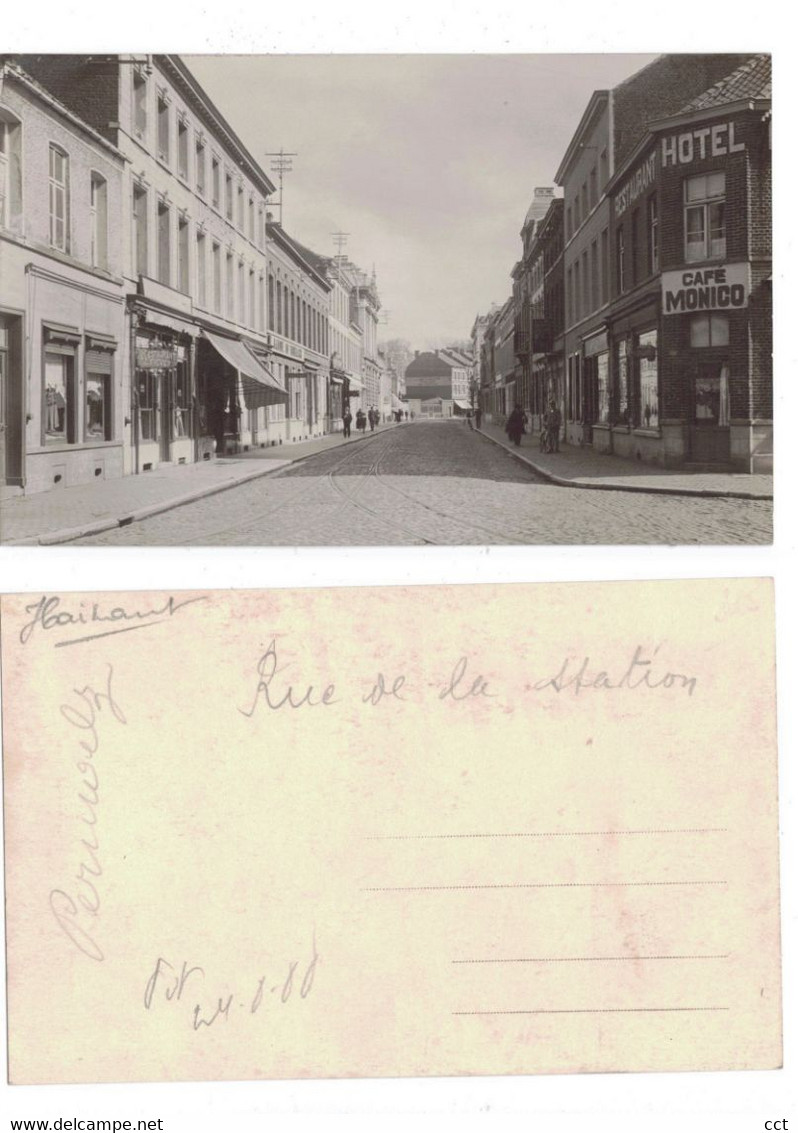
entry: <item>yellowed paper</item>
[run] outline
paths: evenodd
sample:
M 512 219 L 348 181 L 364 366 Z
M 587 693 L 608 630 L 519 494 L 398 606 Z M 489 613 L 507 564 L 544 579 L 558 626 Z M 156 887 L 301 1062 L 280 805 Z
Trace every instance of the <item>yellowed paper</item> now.
M 2 599 L 2 632 L 10 1076 L 14 1083 L 773 1068 L 781 1060 L 773 608 L 768 580 L 240 592 L 28 595 Z

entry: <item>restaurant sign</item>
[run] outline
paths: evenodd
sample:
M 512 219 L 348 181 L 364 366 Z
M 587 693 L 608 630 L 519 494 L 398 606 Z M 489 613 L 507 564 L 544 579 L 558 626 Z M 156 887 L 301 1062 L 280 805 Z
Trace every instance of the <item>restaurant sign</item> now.
M 741 309 L 747 307 L 750 288 L 749 269 L 747 264 L 732 264 L 719 266 L 666 272 L 662 274 L 662 292 L 663 314 L 667 316 L 696 311 Z
M 135 364 L 138 369 L 149 370 L 169 369 L 174 367 L 178 360 L 177 353 L 173 348 L 153 347 L 145 348 L 137 347 L 135 354 Z

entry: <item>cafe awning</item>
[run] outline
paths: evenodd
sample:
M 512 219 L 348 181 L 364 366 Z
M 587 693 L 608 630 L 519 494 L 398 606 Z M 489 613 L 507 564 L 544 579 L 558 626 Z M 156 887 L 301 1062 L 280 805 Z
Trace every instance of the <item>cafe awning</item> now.
M 249 348 L 243 340 L 226 338 L 204 331 L 203 335 L 223 359 L 239 373 L 247 408 L 256 408 L 263 405 L 283 404 L 287 396 L 287 391 L 266 365 Z
M 462 400 L 455 399 L 454 402 L 455 406 L 460 409 L 466 411 L 468 411 L 472 408 L 469 402 Z

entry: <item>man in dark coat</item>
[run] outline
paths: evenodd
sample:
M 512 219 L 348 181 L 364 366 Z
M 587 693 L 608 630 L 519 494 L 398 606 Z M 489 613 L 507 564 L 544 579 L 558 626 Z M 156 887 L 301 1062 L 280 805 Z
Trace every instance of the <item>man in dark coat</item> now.
M 509 438 L 516 446 L 520 446 L 521 442 L 521 437 L 525 431 L 526 417 L 519 402 L 515 406 L 508 418 L 505 428 Z

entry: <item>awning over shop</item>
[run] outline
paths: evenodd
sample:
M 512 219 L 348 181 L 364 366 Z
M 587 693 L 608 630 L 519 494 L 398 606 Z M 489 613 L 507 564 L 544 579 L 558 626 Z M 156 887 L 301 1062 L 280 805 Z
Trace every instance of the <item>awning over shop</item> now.
M 143 308 L 145 324 L 159 326 L 178 334 L 188 335 L 192 337 L 197 334 L 197 326 L 180 317 L 147 307 Z
M 455 399 L 454 402 L 455 406 L 461 410 L 468 411 L 472 408 L 469 402 L 462 400 Z
M 406 407 L 406 403 L 402 402 L 395 394 L 391 394 L 391 404 L 393 409 L 398 410 L 404 410 Z
M 350 390 L 355 391 L 362 391 L 364 387 L 362 382 L 352 374 L 346 374 L 349 381 Z
M 203 335 L 223 359 L 239 373 L 247 408 L 256 408 L 263 405 L 283 404 L 287 396 L 287 391 L 267 367 L 241 339 L 230 339 L 215 335 L 203 330 Z

